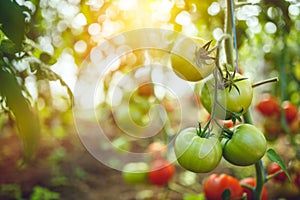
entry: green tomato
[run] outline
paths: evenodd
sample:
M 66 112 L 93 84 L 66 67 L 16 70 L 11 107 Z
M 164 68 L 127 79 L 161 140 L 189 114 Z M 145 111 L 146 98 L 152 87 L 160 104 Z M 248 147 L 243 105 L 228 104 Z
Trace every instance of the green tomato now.
M 238 90 L 234 87 L 222 89 L 221 88 L 217 89 L 217 99 L 220 104 L 216 104 L 215 111 L 215 116 L 220 119 L 231 119 L 231 113 L 240 113 L 240 115 L 244 114 L 248 109 L 251 104 L 253 96 L 253 92 L 252 85 L 248 78 L 240 81 L 234 82 Z M 215 101 L 214 98 L 215 88 L 216 90 L 215 83 L 215 79 L 212 77 L 211 79 L 207 80 L 200 92 L 200 97 L 202 104 L 207 111 L 211 114 L 213 105 Z M 236 72 L 234 80 L 240 79 L 245 77 L 237 73 Z
M 203 138 L 198 136 L 196 128 L 186 128 L 179 133 L 175 140 L 174 149 L 175 147 L 175 153 L 178 163 L 184 168 L 190 171 L 198 173 L 203 173 L 211 171 L 217 167 L 222 157 L 222 147 L 219 141 L 216 137 Z
M 213 59 L 201 59 L 200 62 L 196 63 L 196 50 L 198 50 L 208 42 L 200 38 L 189 38 L 181 38 L 175 42 L 174 47 L 173 45 L 172 53 L 170 57 L 171 65 L 173 70 L 177 76 L 185 80 L 193 82 L 199 81 L 211 74 L 215 67 L 215 63 Z M 214 56 L 212 52 L 209 56 Z
M 122 171 L 123 178 L 126 183 L 133 184 L 144 184 L 148 183 L 148 179 L 147 177 L 150 169 L 148 164 L 144 162 L 133 162 L 125 165 Z
M 223 157 L 229 162 L 235 165 L 242 166 L 246 166 L 254 164 L 260 160 L 264 155 L 266 151 L 267 147 L 267 143 L 263 133 L 253 125 L 249 124 L 240 124 L 232 129 L 233 134 L 230 139 L 226 138 L 222 139 L 223 151 Z
M 235 82 L 236 86 L 238 90 L 234 87 L 225 89 L 226 93 L 226 99 L 227 105 L 226 109 L 232 112 L 238 113 L 239 111 L 242 114 L 246 113 L 246 112 L 251 104 L 253 96 L 253 90 L 252 85 L 249 79 L 239 81 Z M 237 73 L 236 72 L 234 79 L 235 80 L 240 79 L 245 77 Z
M 125 151 L 129 151 L 131 147 L 131 145 L 127 138 L 123 137 L 124 136 L 119 136 L 121 137 L 118 137 L 112 141 L 113 146 L 114 146 L 116 151 L 121 152 Z
M 135 137 L 142 133 L 143 133 L 143 128 L 146 124 L 144 119 L 146 115 L 143 114 L 141 109 L 135 105 L 131 104 L 129 106 L 123 105 L 122 105 L 118 107 L 112 109 L 114 109 L 113 113 L 114 121 L 115 122 L 117 127 L 128 135 L 131 136 Z
M 212 112 L 213 105 L 215 101 L 214 95 L 215 91 L 215 85 L 214 87 L 215 80 L 213 77 L 209 79 L 208 79 L 203 86 L 200 92 L 200 100 L 203 106 L 207 111 L 207 112 L 211 114 Z M 226 107 L 226 91 L 221 89 L 217 89 L 217 98 L 218 104 L 216 104 L 215 109 L 215 117 L 221 119 L 230 119 L 230 113 L 225 111 Z

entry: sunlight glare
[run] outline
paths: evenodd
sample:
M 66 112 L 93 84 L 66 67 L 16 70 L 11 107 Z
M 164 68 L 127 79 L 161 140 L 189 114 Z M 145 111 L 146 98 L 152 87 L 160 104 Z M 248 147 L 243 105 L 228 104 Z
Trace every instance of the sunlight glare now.
M 133 9 L 137 6 L 137 0 L 120 0 L 119 3 L 119 9 L 125 11 L 127 11 Z
M 176 17 L 175 22 L 178 24 L 185 26 L 190 24 L 191 22 L 191 18 L 190 13 L 186 11 L 183 11 L 179 13 Z

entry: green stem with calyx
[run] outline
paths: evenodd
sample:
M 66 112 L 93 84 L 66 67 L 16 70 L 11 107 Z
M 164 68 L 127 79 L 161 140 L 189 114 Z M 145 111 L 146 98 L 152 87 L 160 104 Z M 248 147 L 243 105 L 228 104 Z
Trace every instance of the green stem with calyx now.
M 218 79 L 218 72 L 220 72 L 219 57 L 220 45 L 218 44 L 216 49 L 217 49 L 216 53 L 216 57 L 215 61 L 216 63 L 216 67 L 213 72 L 214 80 L 215 89 L 214 92 L 214 103 L 212 108 L 211 113 L 209 120 L 203 130 L 205 136 L 203 136 L 207 138 L 211 135 L 210 134 L 208 130 L 212 121 L 214 120 L 215 113 L 217 101 L 219 80 Z M 207 134 L 205 133 L 208 132 Z
M 253 199 L 256 200 L 260 200 L 261 195 L 263 187 L 264 184 L 266 179 L 265 176 L 264 168 L 262 163 L 260 159 L 259 161 L 255 163 L 256 181 L 256 185 L 253 192 Z M 253 121 L 249 112 L 248 110 L 243 116 L 244 118 L 245 123 L 252 124 L 253 124 Z

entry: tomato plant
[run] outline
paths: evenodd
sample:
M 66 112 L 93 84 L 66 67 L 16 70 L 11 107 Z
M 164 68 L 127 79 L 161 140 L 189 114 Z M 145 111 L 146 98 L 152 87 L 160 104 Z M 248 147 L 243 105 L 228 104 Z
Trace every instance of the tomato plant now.
M 130 184 L 138 184 L 147 183 L 148 181 L 147 176 L 149 171 L 149 167 L 147 163 L 143 162 L 131 162 L 133 163 L 128 163 L 123 167 L 122 174 L 124 181 Z
M 176 157 L 178 162 L 182 167 L 186 169 L 197 173 L 202 172 L 209 172 L 217 167 L 222 157 L 222 149 L 221 145 L 219 141 L 216 137 L 208 137 L 210 138 L 200 137 L 197 133 L 197 129 L 192 127 L 183 130 L 177 135 L 174 146 L 175 150 Z
M 266 93 L 264 94 L 263 94 L 261 99 L 256 105 L 256 109 L 264 116 L 269 116 L 267 117 L 274 116 L 279 116 L 280 112 L 280 106 L 276 97 L 275 97 L 270 94 Z
M 203 191 L 207 200 L 223 200 L 222 195 L 225 190 L 230 190 L 230 198 L 228 199 L 241 199 L 241 198 L 243 194 L 243 189 L 239 181 L 233 177 L 225 174 L 217 175 L 219 174 L 211 174 L 205 181 L 203 185 Z
M 251 104 L 253 96 L 253 91 L 251 82 L 244 76 L 237 73 L 236 74 L 228 85 L 224 85 L 220 88 L 217 88 L 217 100 L 216 98 L 217 103 L 215 109 L 215 117 L 222 119 L 229 119 L 233 113 L 241 115 L 245 113 L 248 109 Z M 214 84 L 214 77 L 206 82 L 200 93 L 201 101 L 205 109 L 211 114 L 215 101 L 214 92 L 216 88 Z M 222 87 L 225 87 L 224 90 Z
M 175 42 L 170 59 L 172 68 L 176 75 L 181 78 L 185 80 L 194 82 L 199 81 L 211 74 L 215 67 L 215 63 L 212 57 L 214 56 L 213 53 L 206 54 L 210 43 L 200 38 L 183 38 Z M 204 55 L 200 57 L 196 52 L 196 51 Z
M 240 179 L 240 184 L 243 186 L 243 190 L 245 194 L 246 193 L 247 200 L 253 200 L 253 190 L 256 185 L 256 179 L 251 177 L 247 177 L 249 178 L 245 178 L 241 180 Z M 267 187 L 263 187 L 263 188 L 261 196 L 261 198 L 259 199 L 264 200 L 268 200 L 268 192 L 266 188 Z M 250 189 L 251 187 L 253 189 Z M 250 188 L 248 188 L 249 186 Z
M 151 183 L 158 186 L 163 186 L 167 184 L 172 178 L 175 172 L 175 166 L 167 160 L 161 158 L 153 161 L 150 165 L 150 171 L 148 174 L 148 178 L 150 182 Z
M 276 162 L 272 162 L 268 167 L 267 170 L 267 174 L 270 175 L 277 173 L 279 173 L 275 176 L 274 176 L 272 180 L 279 182 L 281 182 L 281 183 L 286 181 L 287 180 L 287 176 L 286 175 L 283 171 L 279 172 L 281 169 L 281 168 Z
M 223 155 L 226 160 L 231 163 L 240 166 L 246 166 L 254 164 L 262 158 L 266 151 L 267 147 L 267 143 L 265 138 L 262 132 L 257 128 L 253 125 L 249 124 L 240 124 L 233 128 L 231 138 L 225 138 L 222 140 L 223 148 Z

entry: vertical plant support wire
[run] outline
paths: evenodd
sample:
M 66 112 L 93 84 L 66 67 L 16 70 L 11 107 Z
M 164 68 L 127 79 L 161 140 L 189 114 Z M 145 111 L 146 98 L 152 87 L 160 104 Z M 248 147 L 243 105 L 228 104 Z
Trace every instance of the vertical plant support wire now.
M 235 72 L 239 71 L 238 70 L 238 54 L 237 41 L 236 28 L 234 10 L 235 6 L 234 5 L 234 0 L 227 0 L 227 13 L 225 25 L 225 33 L 233 37 L 233 46 L 232 44 L 232 40 L 229 39 L 225 41 L 225 45 L 226 57 L 227 63 L 232 66 Z M 255 162 L 256 182 L 256 187 L 254 188 L 253 195 L 254 200 L 259 200 L 261 196 L 263 186 L 265 182 L 265 172 L 264 167 L 261 160 L 256 163 Z M 243 116 L 244 118 L 245 123 L 253 124 L 253 122 L 250 114 L 248 110 Z M 235 57 L 236 61 L 234 65 L 233 56 L 233 51 L 235 51 L 236 59 Z

